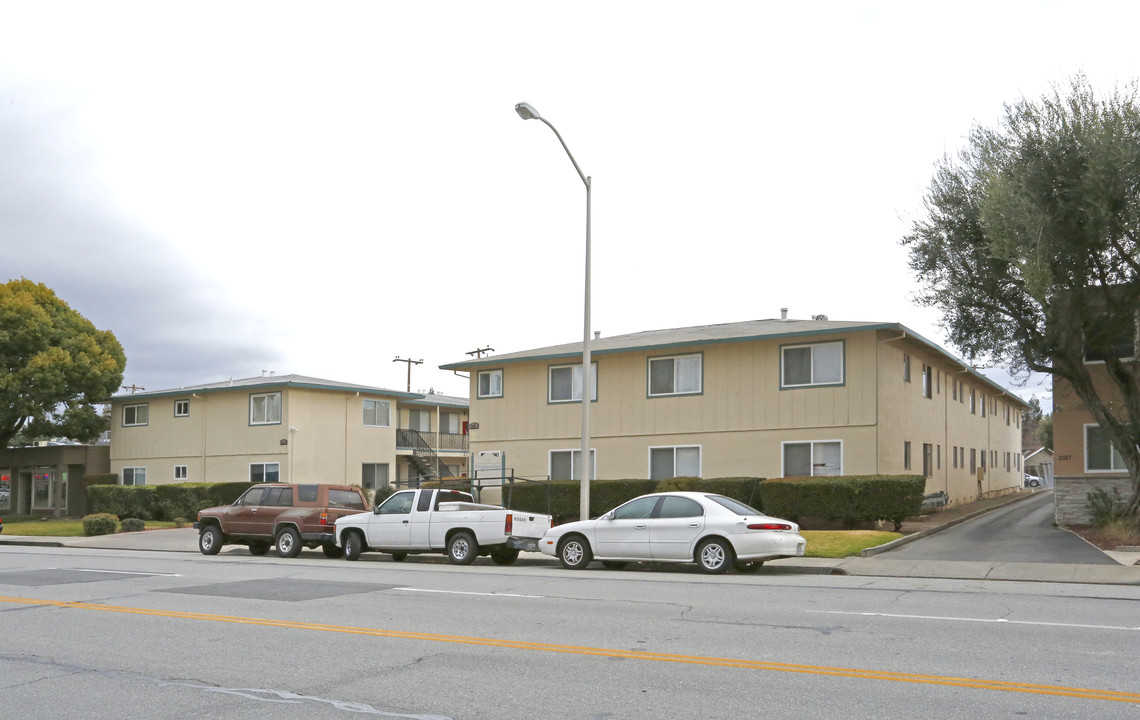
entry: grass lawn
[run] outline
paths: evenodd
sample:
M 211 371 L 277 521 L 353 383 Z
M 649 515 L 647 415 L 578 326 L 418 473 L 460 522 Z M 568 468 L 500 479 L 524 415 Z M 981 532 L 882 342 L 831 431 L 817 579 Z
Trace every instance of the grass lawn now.
M 3 527 L 3 535 L 40 536 L 67 537 L 84 537 L 82 519 L 50 519 L 46 520 L 19 518 L 12 521 L 5 521 Z M 155 529 L 175 527 L 175 523 L 170 521 L 146 521 L 146 529 Z
M 840 558 L 859 555 L 862 550 L 884 544 L 892 540 L 902 537 L 900 533 L 870 530 L 854 530 L 850 531 L 800 531 L 807 542 L 805 557 Z

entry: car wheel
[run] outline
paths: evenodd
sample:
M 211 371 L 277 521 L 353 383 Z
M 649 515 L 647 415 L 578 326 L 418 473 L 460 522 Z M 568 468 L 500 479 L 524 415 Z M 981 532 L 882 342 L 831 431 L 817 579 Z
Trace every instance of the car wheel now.
M 733 562 L 733 569 L 739 573 L 751 573 L 755 572 L 764 565 L 764 561 L 755 561 L 747 562 L 737 560 Z
M 248 543 L 247 547 L 251 555 L 258 556 L 263 556 L 267 554 L 271 546 L 271 543 L 264 541 L 255 541 Z
M 300 554 L 302 546 L 302 542 L 299 534 L 296 529 L 291 526 L 286 526 L 280 530 L 276 538 L 276 543 L 278 555 L 283 558 L 293 558 Z
M 340 558 L 344 553 L 344 549 L 332 542 L 325 543 L 322 543 L 322 551 L 327 558 Z
M 519 549 L 508 548 L 508 549 L 499 550 L 491 553 L 491 558 L 494 563 L 498 565 L 511 565 L 519 558 Z
M 459 532 L 454 535 L 448 543 L 448 554 L 452 563 L 460 565 L 470 565 L 479 554 L 479 547 L 474 537 L 469 532 Z
M 349 531 L 342 537 L 342 541 L 344 548 L 344 559 L 351 561 L 357 561 L 364 550 L 364 543 L 362 535 L 356 531 Z
M 216 555 L 220 550 L 224 542 L 222 533 L 220 529 L 217 525 L 208 525 L 200 532 L 199 539 L 199 548 L 202 554 L 207 555 Z
M 559 560 L 563 567 L 569 569 L 583 569 L 587 567 L 593 558 L 588 542 L 582 536 L 574 535 L 564 540 L 559 547 L 558 554 Z
M 403 552 L 392 552 L 391 557 L 394 562 L 403 562 L 407 557 L 407 553 Z
M 618 570 L 623 569 L 629 564 L 623 561 L 603 561 L 602 564 L 604 568 Z
M 725 541 L 717 538 L 711 538 L 700 543 L 697 548 L 695 555 L 695 560 L 702 571 L 711 574 L 717 574 L 725 572 L 734 561 L 733 552 L 730 545 Z

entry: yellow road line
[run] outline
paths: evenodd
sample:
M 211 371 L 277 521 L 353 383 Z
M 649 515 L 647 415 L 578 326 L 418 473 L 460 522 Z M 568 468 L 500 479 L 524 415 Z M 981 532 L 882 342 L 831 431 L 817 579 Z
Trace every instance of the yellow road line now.
M 1140 694 L 1136 693 L 1025 683 L 849 668 L 793 664 L 774 662 L 551 644 L 521 641 L 424 633 L 234 616 L 105 605 L 96 603 L 74 602 L 0 596 L 0 602 L 132 614 L 150 616 L 353 634 L 382 637 L 603 657 L 821 675 L 958 687 L 1122 702 L 1140 704 Z

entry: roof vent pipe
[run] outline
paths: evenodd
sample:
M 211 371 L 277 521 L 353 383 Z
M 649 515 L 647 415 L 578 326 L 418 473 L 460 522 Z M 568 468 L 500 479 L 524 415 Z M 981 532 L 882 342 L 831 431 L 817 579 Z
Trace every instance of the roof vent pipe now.
M 784 307 L 782 308 L 781 309 L 781 320 L 787 320 L 788 307 Z
M 594 338 L 595 340 L 600 339 L 601 335 L 601 331 L 594 330 Z

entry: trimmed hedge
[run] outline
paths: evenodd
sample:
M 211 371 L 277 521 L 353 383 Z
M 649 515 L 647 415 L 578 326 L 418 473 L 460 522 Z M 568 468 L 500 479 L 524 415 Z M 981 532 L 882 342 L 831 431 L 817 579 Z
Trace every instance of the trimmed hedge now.
M 174 520 L 178 518 L 196 518 L 200 509 L 231 504 L 254 483 L 244 482 L 227 482 L 223 483 L 182 483 L 150 486 L 92 485 L 87 488 L 88 507 L 92 513 L 109 513 L 122 517 L 137 518 L 143 520 Z
M 804 517 L 812 517 L 841 522 L 849 528 L 861 523 L 882 520 L 891 520 L 897 532 L 905 518 L 920 514 L 926 480 L 921 476 L 896 476 L 870 475 L 866 476 L 809 477 L 769 480 L 761 484 L 758 489 L 762 509 L 768 514 L 797 522 Z

